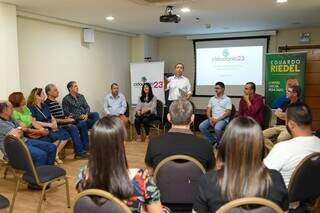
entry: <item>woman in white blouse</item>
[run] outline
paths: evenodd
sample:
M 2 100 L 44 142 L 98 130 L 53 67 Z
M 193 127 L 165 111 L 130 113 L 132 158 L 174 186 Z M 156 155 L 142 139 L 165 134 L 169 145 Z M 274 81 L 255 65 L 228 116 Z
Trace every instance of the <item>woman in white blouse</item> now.
M 154 121 L 156 117 L 156 112 L 157 100 L 156 96 L 153 95 L 152 88 L 150 84 L 151 83 L 144 83 L 142 87 L 141 95 L 138 101 L 136 108 L 135 128 L 136 128 L 137 136 L 136 140 L 137 142 L 141 142 L 142 141 L 141 134 L 141 124 L 143 124 L 145 129 L 146 135 L 145 141 L 148 142 L 149 140 L 149 136 L 150 122 Z

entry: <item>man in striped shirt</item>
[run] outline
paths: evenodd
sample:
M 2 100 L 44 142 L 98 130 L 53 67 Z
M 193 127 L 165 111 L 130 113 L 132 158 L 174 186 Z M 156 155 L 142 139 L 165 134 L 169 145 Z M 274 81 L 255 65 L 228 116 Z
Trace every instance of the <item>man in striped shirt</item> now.
M 45 87 L 45 91 L 47 95 L 47 98 L 45 102 L 49 107 L 49 109 L 52 115 L 56 119 L 59 126 L 69 132 L 70 135 L 74 144 L 75 152 L 75 159 L 80 159 L 85 158 L 87 157 L 87 153 L 89 142 L 88 133 L 88 129 L 85 121 L 76 122 L 75 118 L 65 116 L 65 115 L 61 106 L 56 99 L 59 95 L 59 92 L 57 88 L 54 84 L 49 84 Z

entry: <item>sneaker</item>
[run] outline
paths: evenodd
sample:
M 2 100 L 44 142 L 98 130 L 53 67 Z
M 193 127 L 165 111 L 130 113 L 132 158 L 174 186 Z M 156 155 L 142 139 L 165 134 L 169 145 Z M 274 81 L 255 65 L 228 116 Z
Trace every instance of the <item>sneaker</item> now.
M 138 135 L 136 139 L 136 142 L 141 142 L 142 140 L 141 135 Z
M 57 155 L 55 161 L 57 164 L 63 164 L 63 162 Z

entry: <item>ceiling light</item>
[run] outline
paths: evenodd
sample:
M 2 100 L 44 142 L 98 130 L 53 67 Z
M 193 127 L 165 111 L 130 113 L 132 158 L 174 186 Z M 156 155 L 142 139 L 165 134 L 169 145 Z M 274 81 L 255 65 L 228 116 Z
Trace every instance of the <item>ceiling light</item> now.
M 277 3 L 285 3 L 289 0 L 277 0 Z
M 192 11 L 189 9 L 191 8 L 186 7 L 182 7 L 184 8 L 181 8 L 181 11 L 185 13 Z
M 112 16 L 107 16 L 105 19 L 109 21 L 115 20 L 114 19 L 114 17 Z

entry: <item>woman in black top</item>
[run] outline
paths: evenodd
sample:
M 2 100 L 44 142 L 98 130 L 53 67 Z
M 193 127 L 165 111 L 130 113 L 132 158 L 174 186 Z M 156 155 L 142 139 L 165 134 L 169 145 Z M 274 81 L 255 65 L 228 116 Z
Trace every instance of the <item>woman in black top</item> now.
M 263 165 L 264 149 L 264 141 L 262 132 L 258 123 L 251 118 L 247 117 L 239 117 L 230 122 L 221 140 L 221 144 L 218 151 L 216 169 L 207 173 L 200 179 L 195 201 L 193 207 L 193 212 L 203 213 L 204 212 L 215 212 L 223 205 L 228 202 L 239 198 L 250 197 L 260 197 L 265 198 L 274 202 L 280 206 L 284 210 L 288 210 L 288 193 L 283 179 L 281 175 L 278 171 L 268 169 Z

